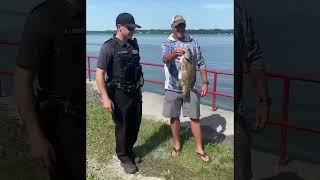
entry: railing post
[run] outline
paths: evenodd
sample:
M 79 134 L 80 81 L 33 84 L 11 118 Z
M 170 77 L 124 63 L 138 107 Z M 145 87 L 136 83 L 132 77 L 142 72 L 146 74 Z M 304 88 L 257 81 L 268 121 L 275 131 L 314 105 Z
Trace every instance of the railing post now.
M 90 62 L 90 58 L 91 57 L 87 56 L 88 68 L 88 78 L 90 82 L 91 80 L 91 69 Z
M 216 111 L 217 110 L 216 103 L 216 99 L 217 85 L 217 72 L 212 73 L 214 74 L 213 88 L 212 101 L 212 111 Z
M 282 112 L 282 121 L 285 123 L 289 122 L 288 121 L 288 115 L 289 101 L 289 97 L 290 83 L 288 78 L 285 78 L 283 82 L 283 93 Z M 281 129 L 280 150 L 280 157 L 279 164 L 282 165 L 287 165 L 288 161 L 287 154 L 287 128 L 286 126 L 282 126 Z

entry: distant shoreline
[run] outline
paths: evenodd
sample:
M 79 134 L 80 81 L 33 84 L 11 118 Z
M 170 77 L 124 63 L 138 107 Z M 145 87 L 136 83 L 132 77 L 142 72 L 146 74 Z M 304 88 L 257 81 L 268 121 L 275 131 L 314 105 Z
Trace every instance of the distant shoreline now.
M 185 30 L 190 34 L 233 34 L 234 30 L 232 29 L 198 29 L 196 30 L 193 29 L 189 30 Z M 152 29 L 148 30 L 136 30 L 136 33 L 139 34 L 170 34 L 171 32 L 171 30 L 159 30 Z M 87 34 L 112 34 L 116 31 L 114 30 L 107 30 L 103 31 L 87 31 Z

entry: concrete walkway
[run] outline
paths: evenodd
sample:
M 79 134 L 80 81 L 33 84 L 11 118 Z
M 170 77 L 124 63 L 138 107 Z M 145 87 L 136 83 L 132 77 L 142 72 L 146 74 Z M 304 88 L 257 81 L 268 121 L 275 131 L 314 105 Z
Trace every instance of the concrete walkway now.
M 219 109 L 213 112 L 211 106 L 200 105 L 201 120 L 201 124 L 205 126 L 209 126 L 213 128 L 216 132 L 226 135 L 233 135 L 234 133 L 233 129 L 234 125 L 234 112 L 230 111 Z M 143 92 L 143 115 L 146 117 L 150 117 L 158 119 L 161 119 L 167 122 L 169 122 L 169 118 L 164 118 L 162 115 L 164 96 L 148 92 Z M 181 122 L 191 121 L 188 117 L 184 117 L 183 118 L 182 113 L 180 117 Z

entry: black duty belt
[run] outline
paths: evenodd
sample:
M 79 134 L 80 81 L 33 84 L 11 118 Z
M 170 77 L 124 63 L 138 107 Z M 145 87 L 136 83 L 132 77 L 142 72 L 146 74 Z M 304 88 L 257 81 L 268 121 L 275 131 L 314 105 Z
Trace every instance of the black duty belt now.
M 39 103 L 40 107 L 49 105 L 50 106 L 56 106 L 60 112 L 62 112 L 69 115 L 78 117 L 80 116 L 84 116 L 85 112 L 85 103 L 77 102 L 69 98 L 52 94 L 47 94 L 46 97 L 41 97 L 43 98 L 39 99 Z
M 111 83 L 107 83 L 107 86 L 111 88 L 115 88 L 122 91 L 127 92 L 133 92 L 139 89 L 142 86 L 139 83 L 133 84 L 118 83 L 114 82 L 109 82 Z

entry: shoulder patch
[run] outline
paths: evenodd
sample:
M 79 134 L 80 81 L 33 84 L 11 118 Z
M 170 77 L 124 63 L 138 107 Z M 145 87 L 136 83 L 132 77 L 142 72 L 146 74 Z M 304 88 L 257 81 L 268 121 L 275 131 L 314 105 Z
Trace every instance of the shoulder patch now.
M 108 39 L 108 40 L 104 42 L 104 46 L 105 45 L 109 44 L 112 45 L 116 42 L 113 41 L 113 38 L 112 38 Z
M 138 50 L 134 50 L 136 49 L 132 50 L 132 54 L 134 54 L 134 55 L 139 53 Z

